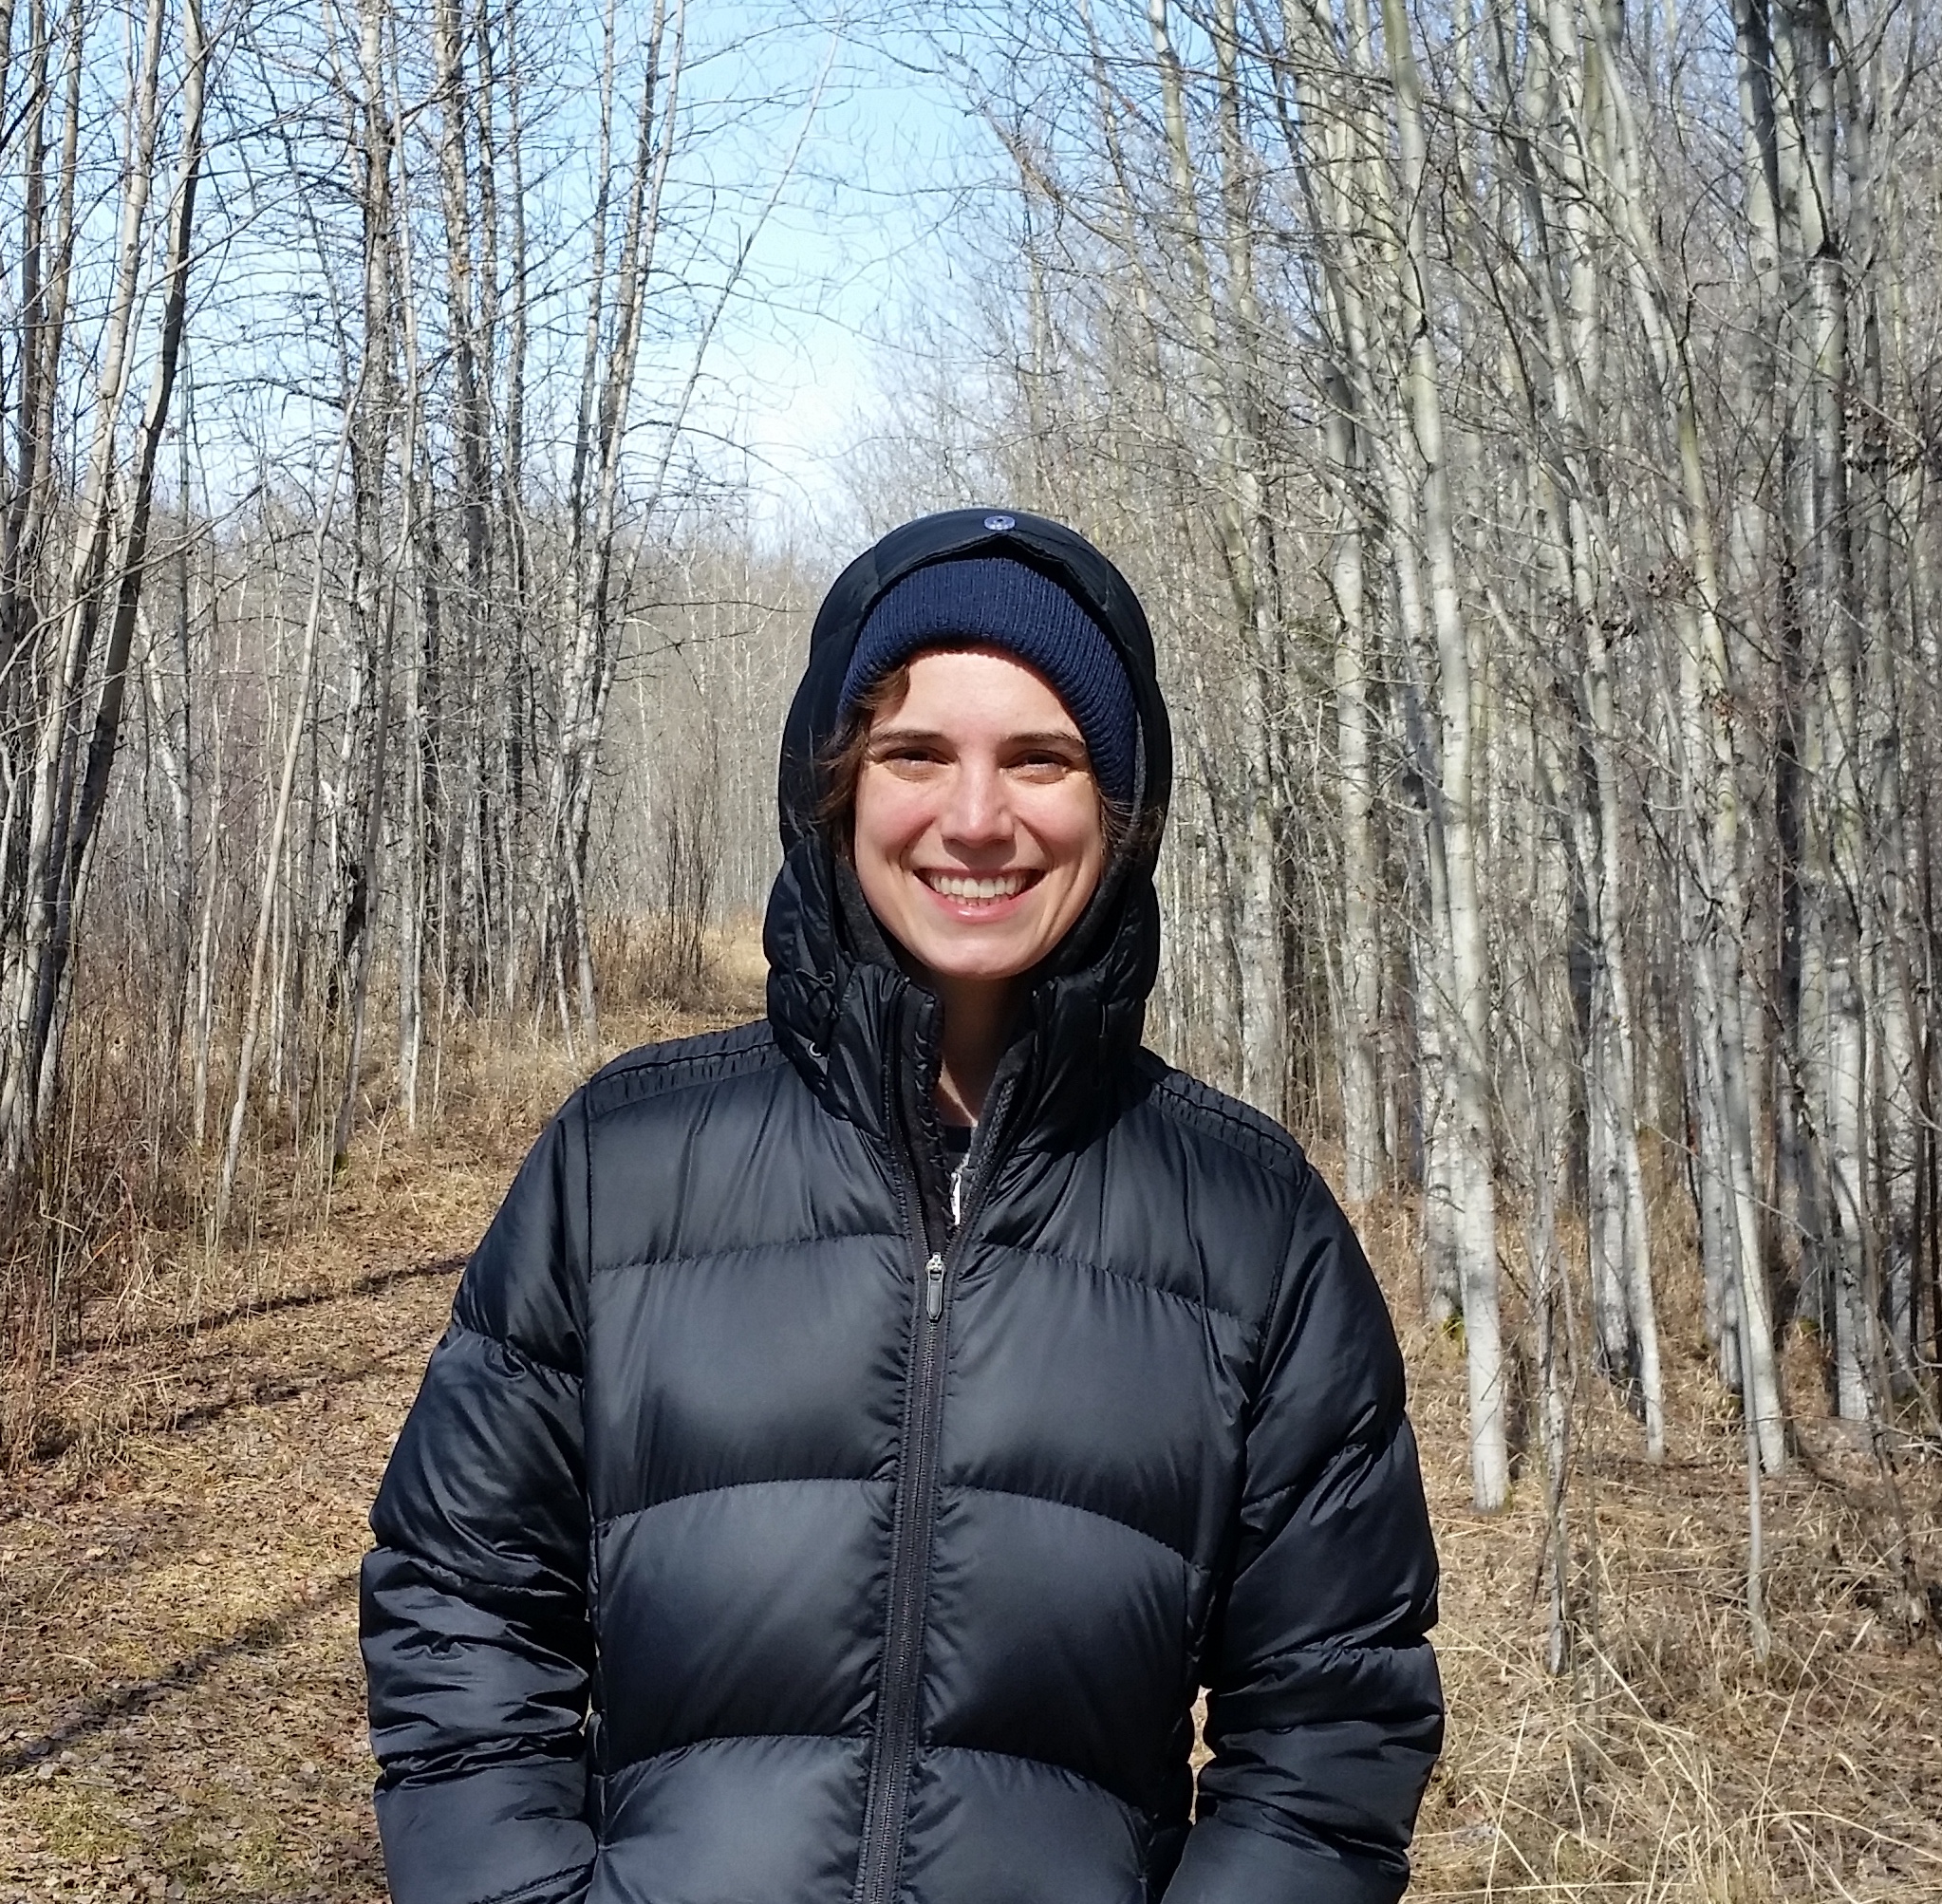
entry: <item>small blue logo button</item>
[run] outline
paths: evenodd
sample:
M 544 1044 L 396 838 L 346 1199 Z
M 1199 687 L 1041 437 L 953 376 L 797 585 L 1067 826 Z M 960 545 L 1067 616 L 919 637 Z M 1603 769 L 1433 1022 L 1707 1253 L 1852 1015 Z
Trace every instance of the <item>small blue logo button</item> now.
M 987 516 L 984 520 L 983 526 L 989 531 L 1000 532 L 1010 531 L 1016 527 L 1016 518 L 1011 515 L 999 513 Z

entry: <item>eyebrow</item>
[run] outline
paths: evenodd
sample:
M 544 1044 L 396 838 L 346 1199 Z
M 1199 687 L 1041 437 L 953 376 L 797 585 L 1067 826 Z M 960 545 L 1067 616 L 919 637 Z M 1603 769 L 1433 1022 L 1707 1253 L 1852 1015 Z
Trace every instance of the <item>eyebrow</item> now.
M 1048 730 L 1006 735 L 1000 744 L 1010 746 L 1056 746 L 1085 750 L 1083 737 L 1071 731 Z M 909 744 L 913 742 L 943 743 L 948 738 L 941 731 L 906 727 L 887 727 L 874 730 L 869 737 L 871 746 L 889 744 Z

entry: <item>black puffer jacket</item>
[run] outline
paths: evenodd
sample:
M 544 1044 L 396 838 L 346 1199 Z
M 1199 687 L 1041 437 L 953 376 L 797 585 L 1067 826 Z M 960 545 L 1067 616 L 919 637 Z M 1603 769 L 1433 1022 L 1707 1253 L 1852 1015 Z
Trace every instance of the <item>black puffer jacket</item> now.
M 1103 557 L 1051 523 L 962 513 L 913 524 L 851 567 L 826 602 L 784 749 L 785 866 L 769 917 L 770 1019 L 738 1031 L 640 1051 L 589 1082 L 541 1138 L 470 1266 L 376 1503 L 362 1611 L 385 1858 L 400 1904 L 572 1899 L 606 1904 L 1312 1904 L 1394 1898 L 1406 1883 L 1405 1843 L 1442 1731 L 1429 1627 L 1437 1576 L 1391 1324 L 1361 1252 L 1326 1187 L 1278 1126 L 1141 1054 L 1136 1036 L 1158 949 L 1149 849 L 1118 866 L 1048 973 L 985 1104 L 961 1228 L 950 1228 L 930 1096 L 938 1056 L 936 1001 L 899 972 L 809 814 L 848 649 L 874 595 L 917 562 L 992 546 L 1043 564 L 1093 605 L 1122 648 L 1142 702 L 1145 803 L 1156 824 L 1168 780 L 1167 735 L 1140 608 Z M 1210 1687 L 1210 1745 L 1191 1830 L 1190 1705 Z

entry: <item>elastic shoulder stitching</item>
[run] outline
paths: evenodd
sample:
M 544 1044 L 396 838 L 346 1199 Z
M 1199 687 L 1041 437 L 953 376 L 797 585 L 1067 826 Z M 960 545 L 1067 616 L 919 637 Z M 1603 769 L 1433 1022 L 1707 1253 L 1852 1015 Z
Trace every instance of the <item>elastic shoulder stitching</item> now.
M 644 1046 L 619 1058 L 597 1073 L 582 1090 L 589 1123 L 643 1096 L 755 1073 L 787 1062 L 766 1018 L 728 1031 Z
M 1165 1098 L 1167 1111 L 1183 1121 L 1243 1152 L 1293 1184 L 1304 1185 L 1313 1169 L 1299 1145 L 1290 1134 L 1260 1112 L 1168 1067 L 1156 1080 L 1155 1099 Z

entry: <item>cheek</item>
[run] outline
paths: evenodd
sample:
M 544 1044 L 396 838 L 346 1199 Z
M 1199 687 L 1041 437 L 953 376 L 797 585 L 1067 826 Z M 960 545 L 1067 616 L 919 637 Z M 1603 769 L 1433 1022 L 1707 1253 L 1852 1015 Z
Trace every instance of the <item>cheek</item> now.
M 1088 849 L 1083 849 L 1075 871 L 1071 904 L 1074 913 L 1082 909 L 1099 885 L 1104 870 L 1104 857 L 1095 836 Z
M 868 861 L 893 859 L 923 832 L 927 820 L 920 790 L 912 790 L 890 778 L 867 772 L 858 785 L 853 810 L 852 835 L 854 856 L 859 866 Z
M 1104 816 L 1096 797 L 1089 793 L 1083 800 L 1075 800 L 1061 809 L 1053 824 L 1061 858 L 1082 867 L 1095 879 L 1104 867 Z
M 1096 798 L 1088 797 L 1084 802 L 1066 805 L 1045 814 L 1040 833 L 1041 842 L 1070 881 L 1061 909 L 1076 915 L 1091 896 L 1103 874 L 1105 858 L 1102 818 Z

